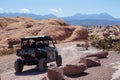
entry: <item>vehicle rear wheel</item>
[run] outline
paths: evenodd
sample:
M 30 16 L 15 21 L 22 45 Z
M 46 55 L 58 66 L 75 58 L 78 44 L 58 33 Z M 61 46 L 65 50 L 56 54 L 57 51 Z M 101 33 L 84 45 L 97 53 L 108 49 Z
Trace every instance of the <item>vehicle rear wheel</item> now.
M 62 59 L 61 55 L 58 55 L 57 60 L 56 58 L 56 62 L 57 66 L 61 66 L 62 64 Z
M 23 63 L 21 59 L 17 59 L 15 62 L 14 67 L 16 72 L 22 72 L 23 68 Z
M 39 71 L 43 71 L 47 70 L 47 62 L 45 58 L 41 58 L 39 61 L 38 66 Z

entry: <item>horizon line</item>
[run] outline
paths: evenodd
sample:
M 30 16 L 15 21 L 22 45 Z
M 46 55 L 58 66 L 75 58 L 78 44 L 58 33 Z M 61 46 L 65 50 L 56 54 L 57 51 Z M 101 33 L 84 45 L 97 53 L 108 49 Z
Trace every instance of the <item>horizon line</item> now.
M 44 14 L 32 13 L 33 12 L 28 13 L 20 12 L 0 12 L 0 14 L 7 14 L 12 13 L 13 14 L 17 13 L 22 14 L 31 14 L 44 16 L 47 15 L 53 15 L 59 18 L 60 17 L 66 17 L 73 16 L 77 14 L 84 15 L 94 15 L 107 14 L 113 17 L 114 18 L 120 18 L 120 17 L 116 17 L 106 12 L 96 13 L 88 13 L 90 14 L 84 13 L 79 13 L 79 12 L 71 15 L 63 16 L 58 16 L 52 13 Z

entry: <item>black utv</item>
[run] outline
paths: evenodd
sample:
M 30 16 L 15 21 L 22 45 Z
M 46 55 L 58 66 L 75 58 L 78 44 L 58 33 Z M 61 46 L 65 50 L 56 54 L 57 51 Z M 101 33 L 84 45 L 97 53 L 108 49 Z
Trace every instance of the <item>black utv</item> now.
M 61 55 L 59 55 L 56 47 L 55 46 L 55 42 L 51 37 L 47 36 L 29 36 L 31 37 L 27 37 L 21 38 L 21 49 L 18 49 L 16 55 L 20 57 L 22 57 L 16 60 L 14 65 L 16 73 L 17 72 L 22 72 L 24 64 L 25 65 L 36 65 L 40 71 L 43 71 L 47 69 L 47 63 L 51 62 L 56 61 L 57 66 L 61 66 L 62 64 L 62 60 Z

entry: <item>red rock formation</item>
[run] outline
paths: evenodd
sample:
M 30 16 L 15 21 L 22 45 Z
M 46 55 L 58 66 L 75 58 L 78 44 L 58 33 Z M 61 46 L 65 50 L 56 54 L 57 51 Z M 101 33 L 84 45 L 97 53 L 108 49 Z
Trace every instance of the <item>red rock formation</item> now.
M 63 70 L 65 75 L 72 75 L 79 74 L 85 71 L 87 68 L 86 64 L 82 63 L 78 64 L 67 64 L 66 66 L 62 67 Z
M 13 18 L 0 18 L 0 35 L 1 33 L 0 37 L 1 39 L 0 44 L 4 44 L 8 43 L 8 39 L 12 39 L 15 38 L 20 39 L 21 37 L 30 36 L 31 36 L 48 35 L 52 37 L 54 39 L 58 41 L 68 41 L 83 40 L 88 39 L 88 34 L 87 29 L 80 26 L 71 26 L 62 20 L 58 19 L 49 19 L 38 21 L 40 20 L 35 20 L 30 18 L 22 17 L 15 17 Z
M 106 51 L 102 51 L 94 54 L 87 55 L 86 57 L 93 57 L 102 58 L 106 58 L 108 56 L 108 52 Z
M 80 63 L 84 63 L 88 66 L 87 67 L 100 66 L 101 65 L 100 60 L 99 61 L 97 57 L 89 57 L 87 58 L 81 58 L 79 62 Z
M 54 66 L 50 66 L 48 69 L 47 76 L 49 79 L 50 80 L 64 80 L 64 75 L 62 69 L 58 69 L 60 68 Z

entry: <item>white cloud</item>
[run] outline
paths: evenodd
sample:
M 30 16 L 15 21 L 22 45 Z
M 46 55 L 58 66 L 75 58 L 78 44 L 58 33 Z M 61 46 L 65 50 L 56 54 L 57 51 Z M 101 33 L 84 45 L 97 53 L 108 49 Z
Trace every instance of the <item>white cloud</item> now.
M 49 9 L 49 11 L 58 13 L 58 10 L 56 9 Z
M 58 9 L 51 8 L 50 10 L 49 8 L 49 11 L 57 13 L 62 11 L 62 8 L 58 8 Z
M 62 11 L 62 8 L 58 8 L 59 11 Z
M 0 7 L 0 11 L 3 11 L 5 9 L 1 8 Z
M 30 10 L 26 8 L 22 8 L 21 10 L 20 8 L 20 12 L 25 13 L 30 13 Z
M 3 13 L 4 11 L 4 9 L 2 8 L 0 8 L 0 13 Z

